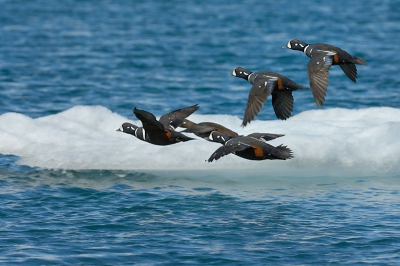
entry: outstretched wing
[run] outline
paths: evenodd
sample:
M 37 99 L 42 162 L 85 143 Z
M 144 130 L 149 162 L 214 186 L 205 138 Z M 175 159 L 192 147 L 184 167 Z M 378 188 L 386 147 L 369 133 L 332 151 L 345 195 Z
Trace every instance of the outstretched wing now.
M 314 99 L 318 107 L 324 106 L 323 105 L 327 91 L 328 83 L 329 70 L 332 65 L 334 53 L 332 52 L 321 51 L 317 52 L 313 52 L 312 56 L 307 66 L 308 73 L 309 77 L 310 85 Z
M 294 104 L 294 100 L 292 95 L 292 91 L 288 90 L 284 90 L 286 91 L 281 91 L 274 93 L 272 93 L 272 104 L 277 118 L 282 119 L 280 120 L 285 120 L 290 117 Z
M 339 65 L 348 78 L 354 82 L 355 83 L 356 83 L 357 73 L 357 69 L 355 65 L 356 64 L 349 63 L 345 63 L 347 64 L 343 64 Z
M 264 133 L 253 133 L 248 135 L 248 136 L 251 137 L 258 139 L 258 140 L 267 141 L 271 140 L 284 136 L 284 134 L 280 134 Z
M 175 110 L 160 117 L 159 121 L 163 124 L 165 128 L 172 126 L 174 129 L 180 125 L 184 120 L 186 118 L 189 116 L 199 108 L 198 104 L 191 106 L 188 107 Z
M 242 151 L 248 148 L 252 148 L 253 147 L 249 145 L 241 142 L 237 142 L 232 144 L 227 143 L 227 144 L 219 148 L 212 154 L 208 160 L 208 162 L 212 162 L 214 160 L 218 160 L 218 159 L 231 153 L 237 152 L 238 151 Z
M 202 134 L 207 133 L 213 131 L 218 129 L 213 125 L 207 122 L 198 123 L 198 124 L 191 121 L 187 119 L 184 119 L 182 123 L 178 126 L 185 128 L 187 128 L 181 132 L 188 132 L 196 134 Z
M 155 130 L 164 131 L 164 126 L 158 121 L 157 120 L 155 116 L 147 111 L 138 109 L 135 107 L 133 111 L 133 112 L 137 118 L 141 121 L 145 130 L 145 131 L 149 132 Z
M 249 93 L 248 99 L 242 124 L 243 127 L 253 120 L 255 116 L 257 116 L 267 99 L 274 89 L 278 78 L 270 78 L 263 76 L 256 79 Z

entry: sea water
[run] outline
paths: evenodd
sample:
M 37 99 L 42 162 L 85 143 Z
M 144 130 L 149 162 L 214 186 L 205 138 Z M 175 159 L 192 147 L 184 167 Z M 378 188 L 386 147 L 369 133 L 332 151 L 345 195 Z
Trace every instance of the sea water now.
M 399 3 L 395 1 L 372 1 L 366 2 L 332 1 L 214 1 L 198 3 L 194 1 L 34 1 L 1 1 L 0 28 L 0 262 L 5 265 L 175 265 L 179 264 L 232 265 L 365 265 L 397 265 L 400 261 L 400 198 L 399 194 L 400 162 L 400 103 L 397 44 L 400 39 Z M 323 108 L 317 108 L 310 90 L 293 91 L 295 102 L 292 116 L 284 122 L 275 118 L 270 98 L 255 120 L 245 127 L 240 127 L 251 84 L 229 75 L 237 65 L 253 71 L 266 70 L 280 73 L 303 85 L 308 85 L 307 57 L 300 52 L 280 48 L 293 38 L 305 41 L 330 43 L 366 60 L 367 66 L 358 66 L 358 83 L 351 82 L 337 66 L 331 67 L 327 97 Z M 205 141 L 191 134 L 195 140 L 168 146 L 156 146 L 116 131 L 124 121 L 142 125 L 132 112 L 134 107 L 152 112 L 158 118 L 169 111 L 199 103 L 200 108 L 189 118 L 196 122 L 217 122 L 243 135 L 258 132 L 284 134 L 268 143 L 275 146 L 282 144 L 292 149 L 294 158 L 284 161 L 250 161 L 230 154 L 208 164 L 207 159 L 221 145 Z

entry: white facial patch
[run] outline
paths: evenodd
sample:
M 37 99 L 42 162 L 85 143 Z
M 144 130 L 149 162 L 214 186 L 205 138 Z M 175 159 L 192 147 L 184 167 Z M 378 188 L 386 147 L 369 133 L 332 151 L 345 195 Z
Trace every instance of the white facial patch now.
M 288 48 L 292 48 L 291 45 L 290 41 L 291 42 L 290 40 L 286 46 Z
M 215 133 L 218 135 L 216 135 L 216 139 L 213 138 L 213 135 L 215 131 L 212 131 L 208 137 L 209 140 L 214 141 L 218 139 L 222 139 L 224 143 L 226 141 L 224 137 L 223 136 L 218 134 L 219 133 Z
M 235 76 L 236 76 L 236 72 L 237 71 L 233 70 L 232 75 Z
M 123 127 L 122 125 L 119 129 L 119 131 L 124 132 Z

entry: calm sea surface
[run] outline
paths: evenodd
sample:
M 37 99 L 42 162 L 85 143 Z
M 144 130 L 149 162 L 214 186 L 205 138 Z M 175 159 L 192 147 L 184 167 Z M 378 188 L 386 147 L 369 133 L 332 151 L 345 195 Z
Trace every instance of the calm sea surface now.
M 388 107 L 398 109 L 400 104 L 399 48 L 400 38 L 400 1 L 379 0 L 363 1 L 226 1 L 172 1 L 50 0 L 14 1 L 2 0 L 0 12 L 0 116 L 15 113 L 33 118 L 39 118 L 60 113 L 76 106 L 102 106 L 122 116 L 133 119 L 132 109 L 136 107 L 150 111 L 159 116 L 173 109 L 198 103 L 201 107 L 196 113 L 200 115 L 225 115 L 242 117 L 251 84 L 229 75 L 235 67 L 241 66 L 251 70 L 268 70 L 280 73 L 303 85 L 308 85 L 306 66 L 308 58 L 300 52 L 280 48 L 293 37 L 310 43 L 319 42 L 330 43 L 366 60 L 368 66 L 359 66 L 357 84 L 352 83 L 338 67 L 332 67 L 324 109 L 343 108 L 349 110 Z M 20 157 L 0 152 L 0 264 L 5 265 L 175 265 L 179 264 L 232 265 L 400 265 L 400 175 L 359 174 L 331 177 L 328 172 L 320 175 L 290 175 L 277 177 L 269 175 L 266 161 L 265 177 L 251 172 L 235 173 L 226 168 L 221 181 L 206 169 L 199 172 L 142 171 L 113 169 L 95 170 L 49 169 L 16 163 Z M 309 90 L 294 92 L 295 104 L 293 115 L 317 108 Z M 268 101 L 256 120 L 277 120 Z M 23 132 L 29 132 L 32 128 L 23 126 L 24 119 L 16 120 Z M 46 150 L 39 150 L 36 159 L 46 158 Z M 365 150 L 373 158 L 375 150 Z M 151 157 L 144 157 L 143 162 L 151 161 Z M 87 154 L 87 159 L 99 155 Z

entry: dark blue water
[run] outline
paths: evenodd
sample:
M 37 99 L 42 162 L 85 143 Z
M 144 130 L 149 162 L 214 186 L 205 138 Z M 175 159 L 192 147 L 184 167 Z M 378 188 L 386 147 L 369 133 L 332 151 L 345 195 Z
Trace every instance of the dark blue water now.
M 395 265 L 400 263 L 400 208 L 398 158 L 397 117 L 385 117 L 388 107 L 398 110 L 400 101 L 398 69 L 400 33 L 400 1 L 394 1 L 226 1 L 67 1 L 12 1 L 2 0 L 0 13 L 0 117 L 2 122 L 0 134 L 0 262 L 5 265 L 130 265 L 224 264 L 241 265 Z M 96 143 L 99 128 L 106 128 L 91 106 L 101 106 L 127 119 L 134 119 L 131 110 L 135 107 L 151 111 L 158 116 L 173 109 L 199 103 L 198 115 L 228 115 L 226 123 L 231 124 L 231 117 L 242 117 L 250 84 L 229 75 L 235 67 L 279 72 L 300 84 L 308 85 L 306 66 L 308 59 L 303 53 L 280 48 L 293 38 L 313 42 L 330 43 L 366 60 L 367 66 L 358 66 L 359 79 L 354 85 L 338 67 L 332 67 L 324 110 L 332 110 L 339 120 L 346 118 L 343 111 L 335 113 L 336 108 L 346 109 L 351 117 L 356 117 L 354 110 L 365 109 L 368 114 L 379 113 L 388 121 L 375 139 L 373 125 L 360 118 L 371 130 L 356 131 L 355 145 L 350 139 L 330 156 L 318 153 L 325 148 L 330 149 L 337 136 L 314 140 L 322 144 L 307 153 L 307 138 L 313 130 L 325 131 L 324 127 L 301 128 L 301 118 L 293 131 L 285 127 L 291 120 L 281 122 L 289 141 L 302 148 L 288 164 L 265 163 L 265 171 L 257 164 L 256 174 L 246 163 L 244 171 L 225 169 L 208 172 L 207 163 L 203 169 L 179 171 L 174 168 L 155 167 L 157 171 L 146 171 L 104 162 L 111 149 L 110 162 L 123 160 L 127 147 L 117 146 L 105 149 L 104 143 Z M 309 90 L 294 92 L 295 105 L 292 117 L 317 108 Z M 90 112 L 76 115 L 91 135 L 59 113 L 80 105 L 89 106 L 82 109 Z M 256 120 L 277 120 L 268 101 Z M 142 152 L 140 165 L 152 164 L 152 158 L 146 149 L 134 150 L 133 142 L 131 153 Z M 85 135 L 69 139 L 60 134 L 66 127 Z M 348 157 L 350 171 L 340 172 L 337 161 Z M 336 132 L 350 124 L 339 123 L 330 116 L 330 122 L 336 125 Z M 50 125 L 55 131 L 47 131 L 48 115 L 57 115 Z M 24 142 L 13 140 L 4 128 L 8 128 Z M 300 170 L 278 175 L 280 167 Z M 318 171 L 313 171 L 314 158 L 321 158 Z M 43 123 L 32 124 L 26 117 L 39 118 Z M 183 166 L 189 163 L 179 156 L 179 150 L 173 150 Z M 368 164 L 376 170 L 358 171 Z M 178 163 L 166 153 L 165 157 L 172 164 Z M 300 135 L 301 141 L 293 138 L 290 132 Z M 71 154 L 63 147 L 70 144 Z M 381 150 L 381 141 L 389 141 Z M 272 164 L 274 172 L 267 171 Z

